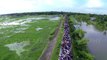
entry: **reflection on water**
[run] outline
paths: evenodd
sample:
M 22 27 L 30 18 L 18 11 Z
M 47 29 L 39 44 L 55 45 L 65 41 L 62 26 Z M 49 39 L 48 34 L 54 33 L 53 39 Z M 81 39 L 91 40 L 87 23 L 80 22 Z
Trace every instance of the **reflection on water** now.
M 85 31 L 86 31 L 85 37 L 89 40 L 88 46 L 91 53 L 95 56 L 95 60 L 107 60 L 107 34 L 106 33 L 107 31 L 103 31 L 103 32 L 97 30 L 94 25 L 88 25 L 84 22 L 82 22 L 82 25 L 81 23 L 80 28 L 84 30 Z

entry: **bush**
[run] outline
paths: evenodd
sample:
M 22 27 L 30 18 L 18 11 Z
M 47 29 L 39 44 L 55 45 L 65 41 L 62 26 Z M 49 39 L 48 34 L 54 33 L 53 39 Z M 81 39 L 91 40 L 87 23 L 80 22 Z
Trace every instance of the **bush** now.
M 76 23 L 72 21 L 74 20 L 70 20 L 69 23 L 70 29 L 70 33 L 72 34 L 70 34 L 72 39 L 72 43 L 73 55 L 73 60 L 94 60 L 94 58 L 89 52 L 87 46 L 88 40 L 84 38 L 84 36 L 85 32 L 81 29 L 75 29 L 74 24 L 72 23 Z

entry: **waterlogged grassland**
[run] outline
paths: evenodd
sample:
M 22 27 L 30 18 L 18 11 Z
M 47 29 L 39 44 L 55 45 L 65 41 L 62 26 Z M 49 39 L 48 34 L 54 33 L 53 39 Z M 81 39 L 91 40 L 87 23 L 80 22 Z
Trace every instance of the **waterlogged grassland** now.
M 16 19 L 12 17 L 11 18 L 9 17 L 3 18 L 3 16 L 0 20 L 0 60 L 37 60 L 42 53 L 42 52 L 46 46 L 49 40 L 50 34 L 54 32 L 52 31 L 55 30 L 59 23 L 59 21 L 56 17 L 55 20 L 53 17 L 51 20 L 51 18 L 47 16 L 46 18 L 42 16 L 44 18 L 41 18 L 41 16 L 27 16 L 22 17 L 18 17 L 18 19 L 16 16 Z

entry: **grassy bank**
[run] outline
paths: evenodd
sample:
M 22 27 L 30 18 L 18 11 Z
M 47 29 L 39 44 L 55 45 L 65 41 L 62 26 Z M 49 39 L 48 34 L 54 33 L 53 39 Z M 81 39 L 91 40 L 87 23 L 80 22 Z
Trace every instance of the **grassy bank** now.
M 52 53 L 51 60 L 58 60 L 59 56 L 59 55 L 61 44 L 62 39 L 63 35 L 63 29 L 64 31 L 63 27 L 63 25 L 60 29 L 57 41 L 54 49 Z M 63 24 L 64 22 L 63 17 L 61 15 L 60 21 L 61 20 Z
M 84 37 L 85 32 L 81 29 L 77 28 L 79 29 L 77 29 L 73 26 L 78 23 L 76 22 L 75 21 L 71 16 L 69 22 L 70 27 L 70 31 L 72 40 L 72 44 L 73 54 L 73 60 L 94 60 L 93 56 L 91 55 L 87 47 L 88 40 L 85 38 Z

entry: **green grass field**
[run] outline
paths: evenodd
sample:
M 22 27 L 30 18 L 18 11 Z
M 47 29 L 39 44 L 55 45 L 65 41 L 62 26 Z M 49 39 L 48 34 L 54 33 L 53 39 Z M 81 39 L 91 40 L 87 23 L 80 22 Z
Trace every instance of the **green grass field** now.
M 51 37 L 51 33 L 53 33 L 58 25 L 59 23 L 59 19 L 57 18 L 52 17 L 54 16 L 32 16 L 26 15 L 28 16 L 16 17 L 10 17 L 8 16 L 4 17 L 0 17 L 0 60 L 37 60 L 39 58 L 43 51 L 45 47 L 46 47 L 49 40 L 49 37 Z

